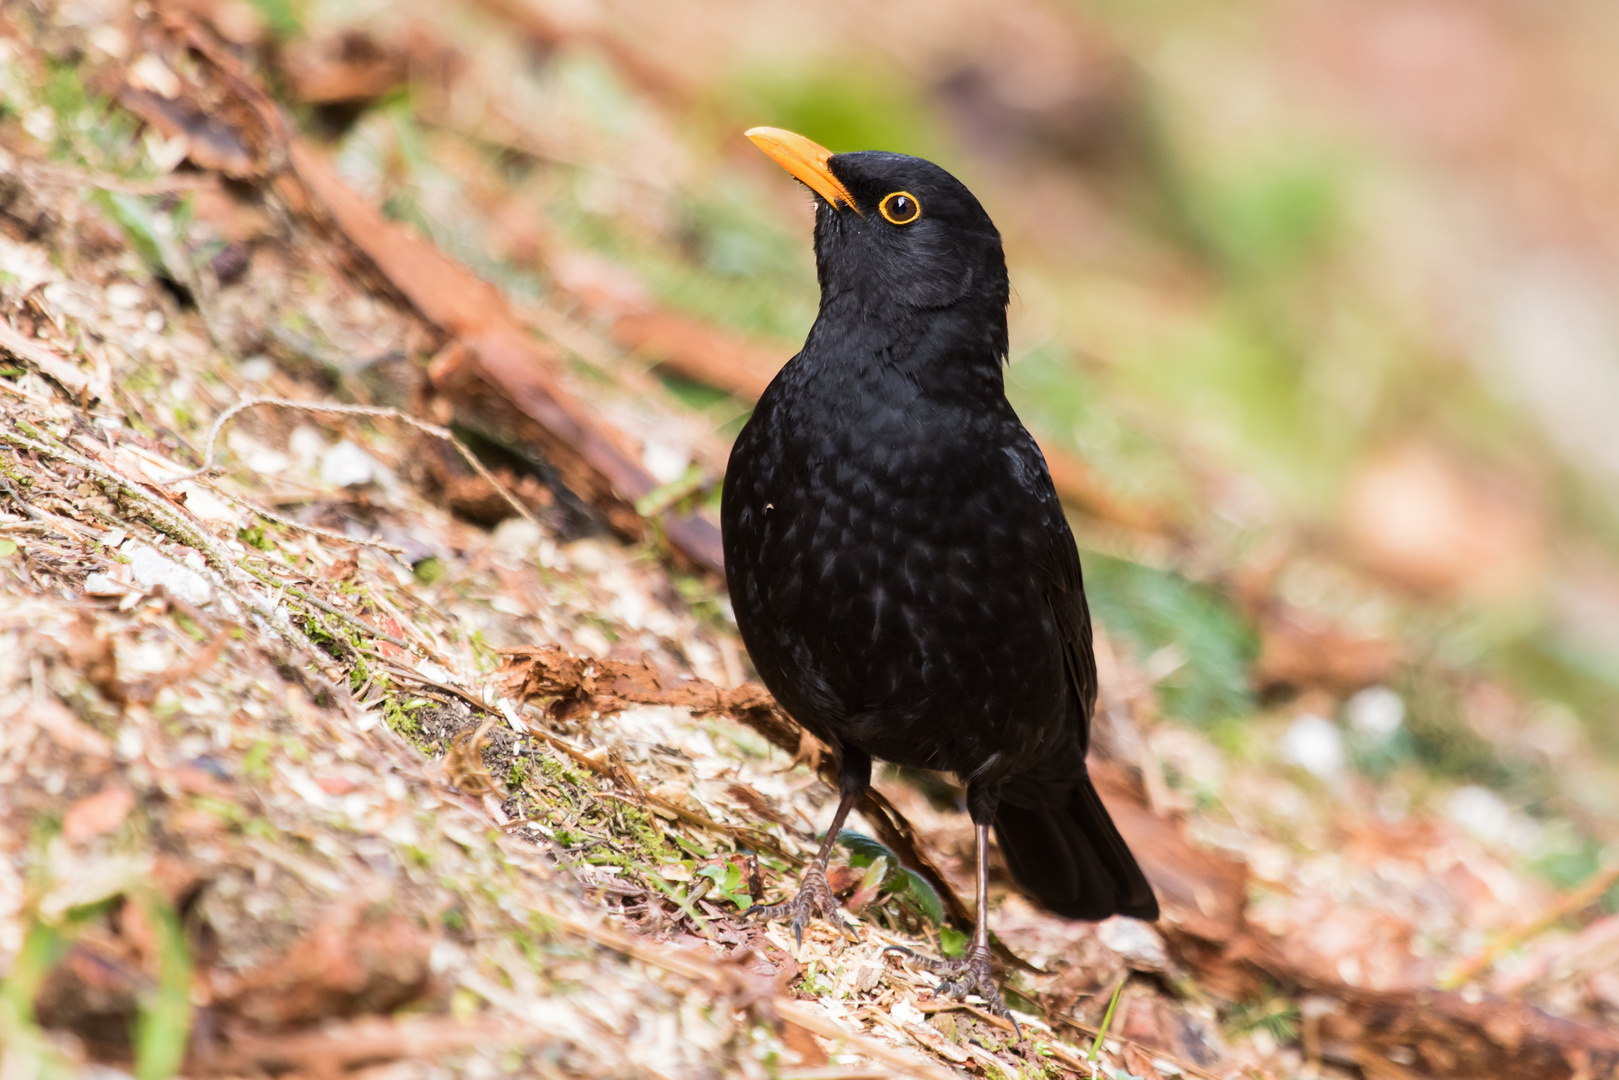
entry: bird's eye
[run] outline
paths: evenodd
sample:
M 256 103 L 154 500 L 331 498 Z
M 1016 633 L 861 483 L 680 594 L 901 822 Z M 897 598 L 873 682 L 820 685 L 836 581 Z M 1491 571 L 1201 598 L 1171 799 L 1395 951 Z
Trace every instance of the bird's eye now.
M 908 192 L 893 192 L 884 197 L 879 205 L 879 210 L 885 220 L 895 225 L 908 225 L 920 218 L 921 210 L 920 205 L 916 198 Z

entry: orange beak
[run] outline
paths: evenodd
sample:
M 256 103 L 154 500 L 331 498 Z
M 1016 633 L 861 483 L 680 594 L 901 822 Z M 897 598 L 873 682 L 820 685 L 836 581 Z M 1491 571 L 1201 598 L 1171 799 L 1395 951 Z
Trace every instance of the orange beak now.
M 792 175 L 825 199 L 835 208 L 841 202 L 860 213 L 847 189 L 828 168 L 827 163 L 832 154 L 825 148 L 804 137 L 782 129 L 770 127 L 756 127 L 744 132 L 759 148 Z

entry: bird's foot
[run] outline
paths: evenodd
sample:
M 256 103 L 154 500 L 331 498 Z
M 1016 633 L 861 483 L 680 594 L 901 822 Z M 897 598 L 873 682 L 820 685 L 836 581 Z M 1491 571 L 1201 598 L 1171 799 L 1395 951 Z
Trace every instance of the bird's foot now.
M 990 964 L 990 952 L 987 946 L 975 945 L 970 947 L 963 958 L 956 960 L 929 957 L 902 946 L 889 946 L 883 951 L 901 953 L 922 969 L 944 977 L 936 990 L 939 995 L 959 1000 L 970 994 L 976 994 L 985 1001 L 989 1012 L 1010 1022 L 1017 1037 L 1021 1040 L 1021 1029 L 1010 1012 L 995 982 Z
M 804 872 L 798 892 L 790 899 L 773 905 L 754 905 L 745 912 L 743 918 L 760 918 L 770 922 L 791 916 L 791 927 L 798 945 L 802 946 L 804 928 L 812 918 L 819 917 L 830 923 L 858 944 L 859 938 L 850 925 L 841 917 L 836 899 L 829 886 L 824 869 L 813 862 Z

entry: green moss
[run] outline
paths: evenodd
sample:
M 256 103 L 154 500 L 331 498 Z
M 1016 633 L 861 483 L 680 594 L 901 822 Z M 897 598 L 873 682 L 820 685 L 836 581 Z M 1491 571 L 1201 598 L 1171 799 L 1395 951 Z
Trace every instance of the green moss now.
M 427 738 L 418 713 L 433 703 L 424 699 L 410 699 L 391 696 L 384 698 L 381 708 L 384 721 L 390 729 L 424 753 L 430 754 L 436 749 Z
M 1295 1002 L 1267 987 L 1258 1000 L 1239 1003 L 1233 1007 L 1226 1018 L 1228 1029 L 1238 1035 L 1247 1035 L 1256 1030 L 1264 1030 L 1279 1044 L 1286 1045 L 1297 1039 L 1300 1010 Z
M 246 820 L 241 827 L 244 835 L 272 842 L 278 842 L 282 839 L 282 835 L 275 825 L 266 819 L 255 817 Z
M 272 743 L 267 739 L 260 739 L 254 743 L 242 760 L 241 771 L 244 777 L 255 782 L 264 782 L 270 779 L 271 773 L 269 762 L 269 757 L 272 750 Z

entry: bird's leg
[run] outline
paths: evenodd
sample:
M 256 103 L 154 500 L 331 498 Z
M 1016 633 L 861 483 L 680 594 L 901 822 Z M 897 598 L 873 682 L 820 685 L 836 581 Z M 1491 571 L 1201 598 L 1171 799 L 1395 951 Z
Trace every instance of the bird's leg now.
M 812 917 L 824 918 L 858 943 L 859 937 L 838 913 L 838 905 L 826 879 L 826 871 L 833 847 L 850 810 L 869 787 L 871 763 L 870 757 L 845 747 L 839 775 L 840 800 L 832 821 L 815 858 L 803 873 L 798 891 L 791 899 L 772 905 L 754 904 L 743 916 L 773 920 L 790 916 L 796 942 L 801 946 L 804 928 Z
M 977 824 L 975 828 L 976 840 L 976 896 L 977 908 L 973 938 L 965 956 L 958 960 L 933 959 L 900 946 L 891 946 L 884 950 L 903 953 L 921 968 L 945 977 L 937 989 L 941 995 L 959 999 L 973 992 L 983 999 L 992 1013 L 1010 1021 L 1019 1038 L 1022 1032 L 1008 1009 L 993 977 L 987 925 L 989 824 Z

